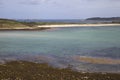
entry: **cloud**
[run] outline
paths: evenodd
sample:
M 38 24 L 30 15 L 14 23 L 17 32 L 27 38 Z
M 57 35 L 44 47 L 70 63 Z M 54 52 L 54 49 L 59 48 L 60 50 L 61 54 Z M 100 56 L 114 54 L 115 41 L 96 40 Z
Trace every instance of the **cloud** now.
M 51 0 L 22 0 L 21 3 L 23 4 L 36 5 L 43 4 L 53 1 Z
M 26 4 L 27 3 L 32 5 L 36 5 L 44 2 L 46 0 L 28 0 L 30 1 L 27 0 Z
M 93 4 L 93 3 L 100 3 L 100 2 L 103 2 L 104 3 L 104 2 L 117 2 L 120 1 L 120 0 L 65 0 L 65 1 L 64 0 L 0 0 L 0 6 L 2 1 L 2 5 L 3 3 L 13 4 L 13 3 L 11 3 L 11 2 L 17 3 L 17 4 L 24 4 L 24 5 L 41 5 L 41 4 L 50 4 L 50 5 L 57 5 L 58 4 L 58 5 L 60 4 L 60 5 L 64 5 L 64 4 L 67 5 L 67 4 L 71 4 L 71 5 L 78 4 L 78 5 L 80 4 L 81 5 L 83 3 L 84 4 L 84 3 L 87 3 L 88 4 L 89 3 L 89 4 Z M 12 1 L 10 2 L 10 1 Z M 10 2 L 10 3 L 9 3 Z

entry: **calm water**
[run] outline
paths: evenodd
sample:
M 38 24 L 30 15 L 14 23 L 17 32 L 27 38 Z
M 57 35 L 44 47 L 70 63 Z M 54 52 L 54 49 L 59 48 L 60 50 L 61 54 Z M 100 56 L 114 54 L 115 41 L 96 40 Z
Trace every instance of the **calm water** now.
M 102 58 L 108 58 L 120 60 L 120 27 L 82 27 L 78 28 L 60 28 L 51 30 L 43 31 L 0 31 L 0 61 L 2 62 L 12 60 L 24 60 L 38 62 L 47 62 L 52 65 L 59 67 L 65 67 L 69 65 L 73 65 L 73 69 L 76 69 L 82 71 L 89 71 L 116 72 L 120 72 L 120 64 L 102 64 L 96 63 L 82 62 L 79 60 L 72 58 L 75 56 L 97 57 Z

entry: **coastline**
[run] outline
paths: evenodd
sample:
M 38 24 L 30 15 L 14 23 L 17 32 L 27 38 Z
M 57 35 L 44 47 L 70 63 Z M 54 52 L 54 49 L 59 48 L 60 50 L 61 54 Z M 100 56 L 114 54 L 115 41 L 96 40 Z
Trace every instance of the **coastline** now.
M 71 67 L 69 66 L 66 68 L 61 69 L 52 67 L 50 66 L 46 63 L 36 63 L 24 61 L 14 61 L 10 62 L 6 62 L 5 64 L 0 64 L 0 80 L 9 80 L 7 79 L 12 80 L 120 80 L 120 74 L 118 73 L 95 73 L 85 72 L 81 72 L 73 71 Z
M 51 25 L 40 25 L 36 27 L 50 27 L 54 28 L 61 27 L 93 27 L 106 26 L 120 26 L 120 24 L 55 24 Z
M 13 61 L 9 61 L 4 64 L 0 65 L 0 80 L 8 79 L 15 80 L 24 80 L 22 79 L 27 80 L 67 80 L 65 79 L 70 80 L 120 80 L 120 73 L 116 73 L 106 72 L 99 73 L 93 72 L 92 74 L 89 70 L 86 72 L 77 72 L 77 70 L 75 71 L 70 69 L 73 67 L 71 65 L 64 69 L 61 69 L 49 66 L 47 64 L 43 64 L 35 62 L 35 63 L 23 61 L 19 61 L 15 62 Z M 77 59 L 79 62 L 79 60 L 83 62 L 93 63 L 97 63 L 101 64 L 105 63 L 105 64 L 107 63 L 103 61 L 106 61 L 106 59 L 101 58 L 97 59 L 97 58 L 85 57 L 78 57 L 77 55 Z M 118 64 L 120 62 L 116 62 L 117 61 L 112 59 L 108 59 L 107 58 L 107 62 L 111 62 L 113 63 L 109 63 L 107 64 L 111 64 L 113 65 L 114 63 Z M 14 29 L 15 31 L 18 30 L 33 30 L 31 31 L 36 30 L 41 30 L 37 28 L 36 29 L 30 28 L 32 29 Z M 45 60 L 48 58 L 43 57 L 44 60 L 45 58 Z M 40 58 L 39 59 L 41 58 L 37 56 L 36 58 Z M 72 27 L 74 27 L 73 24 Z M 52 28 L 51 26 L 50 30 Z M 45 30 L 47 29 L 42 29 Z M 47 28 L 46 26 L 45 28 Z M 97 60 L 96 62 L 96 58 Z
M 115 59 L 107 58 L 103 57 L 105 58 L 96 57 L 92 57 L 80 56 L 74 56 L 73 59 L 81 62 L 91 63 L 96 64 L 102 64 L 115 65 L 120 64 L 120 59 Z
M 32 28 L 31 27 L 27 28 L 0 28 L 0 31 L 38 31 L 52 29 L 49 27 L 36 27 Z
M 102 24 L 53 24 L 43 25 L 39 25 L 35 27 L 24 27 L 10 28 L 0 28 L 0 31 L 18 31 L 16 30 L 20 31 L 18 30 L 22 31 L 25 30 L 26 31 L 30 31 L 34 30 L 32 31 L 37 30 L 45 30 L 53 28 L 62 28 L 66 27 L 64 28 L 71 27 L 107 27 L 112 26 L 119 27 L 120 25 L 120 24 L 104 24 L 100 23 Z

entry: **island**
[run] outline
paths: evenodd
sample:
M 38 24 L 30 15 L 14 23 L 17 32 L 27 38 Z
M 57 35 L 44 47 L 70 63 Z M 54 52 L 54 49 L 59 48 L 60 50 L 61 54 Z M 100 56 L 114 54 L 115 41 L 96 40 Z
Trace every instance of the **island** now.
M 120 17 L 90 17 L 92 18 L 88 18 L 85 20 L 96 21 L 100 21 L 104 23 L 109 23 L 116 24 L 120 24 Z
M 85 19 L 88 20 L 99 20 L 99 21 L 101 20 L 108 21 L 106 20 L 111 21 L 120 21 L 120 17 L 92 17 L 90 18 Z
M 35 21 L 33 20 L 32 22 L 28 20 L 29 21 L 25 20 L 21 20 L 23 21 L 12 19 L 0 19 L 0 30 L 44 30 L 53 28 L 62 27 L 89 27 L 104 26 L 120 26 L 119 19 L 118 17 L 116 21 L 115 19 L 117 18 L 114 19 L 114 18 L 111 19 L 110 17 L 110 20 L 112 20 L 113 21 L 105 22 L 101 22 L 87 23 L 83 23 L 87 20 L 94 20 L 92 21 L 99 20 L 109 20 L 109 19 L 103 18 L 89 18 L 87 19 L 86 19 L 82 22 L 78 22 L 78 20 L 76 24 L 76 22 L 47 22 Z

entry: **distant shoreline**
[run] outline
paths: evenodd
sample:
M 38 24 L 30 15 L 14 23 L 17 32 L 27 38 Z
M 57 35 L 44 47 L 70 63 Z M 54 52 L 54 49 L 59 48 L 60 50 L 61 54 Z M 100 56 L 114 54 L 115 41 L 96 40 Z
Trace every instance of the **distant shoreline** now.
M 11 28 L 13 29 L 9 28 L 0 28 L 0 31 L 38 31 L 52 29 L 49 27 L 36 27 L 34 28 Z
M 49 27 L 53 28 L 62 27 L 91 27 L 104 26 L 120 26 L 120 24 L 104 24 L 100 23 L 102 24 L 55 24 L 51 25 L 53 24 L 49 25 L 40 25 L 37 27 Z
M 23 30 L 27 31 L 31 31 L 36 30 L 34 31 L 39 30 L 45 30 L 53 28 L 60 28 L 64 27 L 62 28 L 67 27 L 99 27 L 106 26 L 104 27 L 109 26 L 107 27 L 112 26 L 120 26 L 120 24 L 113 24 L 109 23 L 111 24 L 101 23 L 99 24 L 49 24 L 43 25 L 39 25 L 35 27 L 24 27 L 20 28 L 22 27 L 14 28 L 0 28 L 0 31 L 23 31 Z

